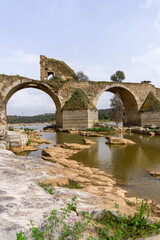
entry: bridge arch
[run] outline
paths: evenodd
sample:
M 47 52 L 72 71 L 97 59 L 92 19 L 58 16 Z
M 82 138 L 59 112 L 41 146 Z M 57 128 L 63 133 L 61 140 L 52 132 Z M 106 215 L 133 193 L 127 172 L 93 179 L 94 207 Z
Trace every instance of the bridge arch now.
M 139 102 L 137 98 L 133 92 L 128 88 L 122 84 L 115 84 L 115 83 L 108 86 L 100 92 L 96 98 L 96 102 L 97 104 L 98 100 L 102 93 L 106 92 L 110 92 L 119 96 L 120 96 L 124 106 L 125 115 L 123 123 L 124 126 L 127 126 L 140 125 L 140 118 L 138 110 L 139 109 L 138 102 Z
M 28 88 L 33 88 L 41 90 L 49 95 L 52 99 L 55 104 L 56 108 L 56 124 L 58 128 L 61 128 L 63 124 L 62 121 L 61 103 L 60 100 L 54 91 L 49 86 L 44 84 L 39 81 L 33 81 L 35 82 L 30 81 L 26 81 L 28 82 L 22 82 L 14 83 L 14 85 L 10 86 L 7 90 L 9 91 L 5 92 L 5 97 L 3 107 L 4 114 L 2 115 L 4 116 L 3 120 L 3 124 L 6 124 L 6 107 L 9 100 L 12 96 L 12 95 L 20 90 Z

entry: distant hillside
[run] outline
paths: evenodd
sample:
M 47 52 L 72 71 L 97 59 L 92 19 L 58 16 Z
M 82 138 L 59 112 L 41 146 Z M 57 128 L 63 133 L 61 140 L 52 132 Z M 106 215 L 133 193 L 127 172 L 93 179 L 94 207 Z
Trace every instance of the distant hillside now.
M 36 123 L 51 122 L 55 120 L 56 120 L 56 114 L 54 113 L 47 113 L 43 114 L 34 116 L 25 116 L 9 115 L 7 117 L 7 122 L 12 124 L 12 123 L 16 124 L 17 123 Z
M 7 121 L 9 124 L 24 123 L 38 123 L 51 122 L 56 120 L 56 114 L 54 113 L 47 113 L 43 114 L 34 116 L 25 116 L 9 115 L 7 117 Z M 109 116 L 110 110 L 111 109 L 101 109 L 99 110 L 98 111 L 98 116 L 99 120 L 106 120 L 110 118 Z
M 101 120 L 105 120 L 110 119 L 110 115 L 111 109 L 99 109 L 98 112 L 98 119 Z

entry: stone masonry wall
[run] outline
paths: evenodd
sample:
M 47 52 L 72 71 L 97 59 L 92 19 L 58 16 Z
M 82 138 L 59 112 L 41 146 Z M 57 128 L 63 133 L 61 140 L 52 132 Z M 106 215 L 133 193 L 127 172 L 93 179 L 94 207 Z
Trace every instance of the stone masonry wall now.
M 140 113 L 141 117 L 141 126 L 149 125 L 152 124 L 157 125 L 155 126 L 160 127 L 160 112 L 143 112 L 145 113 Z

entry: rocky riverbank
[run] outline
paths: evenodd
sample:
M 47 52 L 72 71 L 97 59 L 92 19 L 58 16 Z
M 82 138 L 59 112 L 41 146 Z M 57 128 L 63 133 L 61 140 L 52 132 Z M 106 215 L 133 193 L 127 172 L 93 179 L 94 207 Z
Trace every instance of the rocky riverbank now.
M 115 179 L 110 175 L 95 168 L 86 167 L 82 164 L 76 161 L 68 159 L 82 149 L 91 147 L 96 143 L 85 137 L 91 137 L 83 133 L 85 145 L 66 143 L 47 148 L 43 150 L 41 158 L 37 159 L 28 157 L 19 157 L 8 151 L 0 151 L 0 175 L 1 179 L 0 184 L 1 201 L 0 208 L 0 218 L 2 223 L 0 227 L 0 240 L 16 239 L 16 233 L 22 231 L 27 231 L 31 227 L 30 223 L 30 219 L 32 219 L 36 226 L 40 226 L 43 219 L 43 215 L 50 213 L 53 209 L 57 209 L 58 211 L 66 206 L 66 204 L 70 202 L 73 196 L 77 197 L 76 201 L 77 205 L 77 211 L 80 216 L 83 210 L 100 212 L 105 209 L 115 212 L 115 202 L 119 205 L 122 214 L 133 214 L 135 211 L 135 206 L 136 198 L 126 198 L 126 191 L 116 186 Z M 22 151 L 28 147 L 36 147 L 45 141 L 40 138 L 40 134 L 32 131 L 28 135 L 31 142 L 28 146 L 24 146 L 24 148 L 20 148 Z M 148 201 L 151 207 L 151 218 L 156 221 L 159 220 L 160 214 L 160 206 L 152 201 Z M 45 186 L 53 187 L 53 195 L 48 194 L 40 187 L 38 183 Z M 73 223 L 80 218 L 73 214 L 70 219 L 71 223 Z M 76 131 L 70 131 L 71 134 L 76 133 Z
M 120 212 L 133 214 L 135 210 L 135 198 L 126 198 L 125 195 L 126 192 L 120 188 L 116 186 L 116 183 L 112 176 L 95 168 L 90 168 L 86 167 L 82 164 L 68 158 L 74 154 L 85 146 L 92 147 L 87 145 L 82 145 L 66 144 L 67 143 L 53 147 L 49 147 L 43 150 L 43 154 L 42 158 L 37 159 L 26 157 L 15 156 L 11 151 L 0 151 L 0 175 L 1 179 L 0 184 L 1 201 L 0 210 L 0 217 L 1 221 L 0 230 L 0 240 L 12 240 L 16 239 L 16 233 L 22 231 L 26 231 L 31 227 L 30 223 L 30 219 L 34 220 L 35 225 L 41 225 L 43 219 L 43 215 L 48 213 L 55 209 L 59 210 L 65 207 L 71 200 L 73 196 L 77 197 L 76 201 L 77 205 L 77 211 L 80 215 L 83 210 L 101 212 L 104 208 L 115 212 L 114 207 L 116 202 L 120 207 Z M 46 193 L 38 184 L 39 182 L 49 186 L 53 186 L 53 195 Z M 156 207 L 151 200 L 150 202 L 152 209 L 157 207 L 157 213 L 152 213 L 152 218 L 155 220 L 159 213 L 158 204 Z M 74 222 L 80 218 L 72 214 L 69 221 Z M 132 202 L 132 206 L 129 206 L 128 202 Z M 73 189 L 68 188 L 73 186 Z

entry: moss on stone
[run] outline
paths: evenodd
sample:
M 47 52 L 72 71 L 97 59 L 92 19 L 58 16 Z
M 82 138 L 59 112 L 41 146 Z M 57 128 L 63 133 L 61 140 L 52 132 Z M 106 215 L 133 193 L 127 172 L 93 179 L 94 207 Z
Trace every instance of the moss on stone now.
M 153 92 L 150 91 L 141 107 L 140 112 L 153 112 L 160 111 L 160 101 L 154 96 Z
M 62 109 L 63 111 L 80 110 L 96 109 L 92 102 L 90 100 L 84 92 L 80 89 L 76 89 L 74 93 L 72 95 L 69 100 L 65 102 L 65 104 Z

